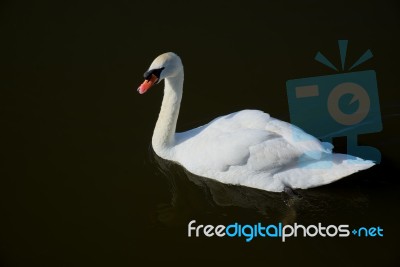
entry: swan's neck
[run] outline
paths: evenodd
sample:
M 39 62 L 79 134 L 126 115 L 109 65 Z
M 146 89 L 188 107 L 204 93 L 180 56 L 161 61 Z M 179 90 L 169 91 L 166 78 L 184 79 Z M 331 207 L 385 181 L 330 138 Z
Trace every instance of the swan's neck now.
M 161 108 L 157 122 L 154 131 L 152 139 L 152 144 L 153 148 L 157 155 L 164 158 L 169 158 L 170 150 L 175 144 L 175 134 L 177 121 L 179 113 L 180 105 L 182 97 L 184 74 L 182 69 L 176 76 L 167 78 L 165 80 L 164 95 Z

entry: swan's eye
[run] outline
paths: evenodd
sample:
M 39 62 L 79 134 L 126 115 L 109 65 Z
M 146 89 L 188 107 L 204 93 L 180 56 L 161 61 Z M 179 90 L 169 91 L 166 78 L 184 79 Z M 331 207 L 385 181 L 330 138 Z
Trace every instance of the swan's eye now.
M 159 79 L 162 71 L 165 68 L 163 67 L 158 69 L 153 69 L 149 70 L 144 73 L 144 77 L 146 80 L 150 80 L 153 74 L 154 75 Z

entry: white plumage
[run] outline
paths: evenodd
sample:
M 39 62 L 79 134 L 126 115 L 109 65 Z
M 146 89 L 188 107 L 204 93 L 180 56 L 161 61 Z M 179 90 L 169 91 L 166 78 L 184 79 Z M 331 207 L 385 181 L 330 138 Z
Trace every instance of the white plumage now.
M 245 110 L 217 118 L 205 125 L 182 133 L 175 133 L 183 86 L 183 68 L 180 58 L 173 53 L 165 53 L 156 58 L 145 75 L 146 80 L 138 89 L 139 93 L 144 93 L 156 82 L 165 79 L 164 97 L 159 117 L 154 132 L 152 140 L 153 148 L 157 155 L 165 159 L 174 161 L 180 164 L 193 174 L 214 179 L 227 184 L 236 184 L 276 192 L 283 191 L 285 187 L 306 189 L 330 183 L 353 173 L 374 166 L 373 162 L 348 155 L 331 153 L 333 146 L 329 143 L 323 143 L 294 125 L 272 118 L 269 114 L 255 110 Z

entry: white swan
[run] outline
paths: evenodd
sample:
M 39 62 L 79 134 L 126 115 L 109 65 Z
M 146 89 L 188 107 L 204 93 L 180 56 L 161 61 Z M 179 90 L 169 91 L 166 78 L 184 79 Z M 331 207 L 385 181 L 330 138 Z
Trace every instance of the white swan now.
M 348 155 L 331 153 L 332 145 L 328 143 L 323 143 L 295 126 L 271 117 L 265 112 L 254 110 L 245 110 L 219 117 L 205 125 L 182 133 L 175 133 L 182 95 L 184 75 L 182 62 L 176 54 L 169 52 L 158 56 L 144 75 L 145 80 L 138 89 L 139 94 L 143 94 L 153 85 L 165 79 L 164 95 L 161 108 L 152 139 L 152 145 L 156 154 L 162 158 L 177 162 L 194 174 L 229 184 L 235 184 L 264 190 L 278 192 L 283 191 L 285 187 L 305 189 L 327 184 L 356 172 L 374 166 L 373 162 Z

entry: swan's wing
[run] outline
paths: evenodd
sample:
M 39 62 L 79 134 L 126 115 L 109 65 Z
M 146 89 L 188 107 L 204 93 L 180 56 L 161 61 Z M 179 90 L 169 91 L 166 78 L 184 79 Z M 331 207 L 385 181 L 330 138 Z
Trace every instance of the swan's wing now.
M 318 157 L 325 149 L 318 140 L 302 131 L 301 129 L 279 120 L 271 118 L 268 114 L 261 111 L 253 110 L 245 110 L 217 118 L 208 124 L 190 131 L 176 134 L 177 144 L 174 149 L 174 158 L 183 165 L 190 170 L 201 169 L 205 167 L 211 170 L 220 171 L 226 171 L 232 166 L 239 166 L 248 164 L 250 169 L 258 171 L 275 169 L 288 164 L 298 159 L 301 155 L 306 154 L 313 158 Z
M 310 158 L 316 160 L 320 159 L 323 153 L 331 153 L 332 151 L 333 145 L 329 143 L 325 142 L 321 143 L 318 139 L 311 135 L 305 132 L 297 126 L 291 124 L 277 119 L 271 118 L 266 125 L 266 130 L 273 132 L 281 136 L 289 143 L 295 147 L 301 152 Z
M 174 148 L 174 158 L 189 170 L 196 173 L 196 169 L 202 172 L 206 169 L 223 172 L 228 170 L 230 166 L 239 165 L 245 165 L 250 156 L 249 147 L 262 143 L 270 138 L 274 138 L 274 134 L 262 130 L 241 128 L 235 127 L 231 128 L 227 127 L 217 127 L 214 125 L 206 127 L 194 135 L 194 131 L 177 134 L 178 143 Z M 222 120 L 220 124 L 225 124 Z M 188 139 L 188 135 L 193 135 Z

